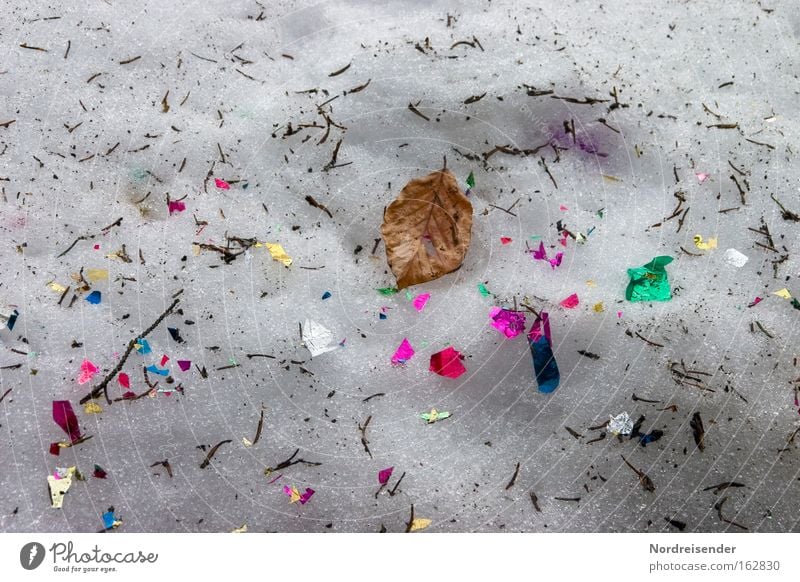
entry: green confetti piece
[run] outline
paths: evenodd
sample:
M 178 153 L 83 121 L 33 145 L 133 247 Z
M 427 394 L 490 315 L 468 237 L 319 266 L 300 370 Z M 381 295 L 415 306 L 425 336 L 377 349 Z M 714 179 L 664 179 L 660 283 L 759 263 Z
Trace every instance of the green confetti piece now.
M 490 296 L 490 293 L 483 283 L 479 283 L 477 287 L 479 292 L 483 297 L 487 297 Z
M 144 181 L 148 177 L 148 173 L 145 169 L 137 168 L 131 171 L 131 175 L 134 180 L 138 182 Z
M 792 306 L 796 309 L 800 310 L 800 300 L 799 302 L 797 298 L 792 298 L 791 303 Z
M 466 180 L 466 183 L 470 189 L 475 187 L 475 181 L 473 172 L 471 171 Z
M 382 295 L 386 296 L 390 296 L 396 294 L 399 290 L 393 287 L 387 287 L 385 288 L 380 288 L 376 290 Z
M 665 266 L 672 262 L 674 258 L 667 256 L 658 256 L 642 267 L 628 269 L 627 272 L 631 279 L 626 290 L 626 299 L 631 302 L 644 301 L 669 301 L 672 297 L 668 277 Z
M 540 235 L 534 235 L 530 236 L 530 238 L 532 241 L 536 241 L 542 238 L 542 236 Z
M 406 290 L 405 297 L 406 295 L 406 300 L 410 300 L 409 301 L 413 299 L 413 296 L 409 290 Z

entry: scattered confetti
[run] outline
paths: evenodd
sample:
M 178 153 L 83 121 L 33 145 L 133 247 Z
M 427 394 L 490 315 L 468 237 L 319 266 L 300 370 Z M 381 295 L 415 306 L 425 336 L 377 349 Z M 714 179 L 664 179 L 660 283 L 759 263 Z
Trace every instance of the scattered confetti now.
M 524 331 L 526 322 L 524 313 L 494 307 L 490 312 L 490 317 L 492 321 L 491 325 L 510 339 L 516 337 Z
M 292 264 L 293 260 L 285 251 L 281 244 L 273 243 L 265 243 L 264 247 L 266 246 L 273 260 L 280 262 L 285 266 L 288 267 Z
M 94 402 L 90 401 L 84 404 L 84 412 L 87 414 L 98 414 L 103 412 L 102 407 Z
M 47 480 L 51 498 L 51 507 L 59 509 L 63 507 L 63 501 L 72 484 L 72 479 L 76 472 L 76 467 L 73 466 L 66 469 L 61 469 L 57 470 L 55 475 L 48 475 Z
M 380 485 L 385 485 L 390 478 L 393 472 L 394 467 L 389 467 L 389 468 L 381 470 L 378 475 L 378 481 Z
M 567 309 L 573 309 L 579 305 L 579 299 L 577 294 L 573 292 L 573 294 L 569 296 L 560 302 L 561 306 Z
M 91 304 L 97 304 L 101 303 L 102 295 L 100 291 L 94 290 L 84 299 Z
M 415 309 L 420 313 L 424 308 L 431 296 L 430 294 L 426 293 L 415 296 L 413 300 L 413 305 Z
M 626 290 L 626 299 L 631 302 L 642 301 L 669 301 L 672 297 L 667 273 L 664 267 L 673 261 L 673 257 L 665 256 L 660 256 L 655 258 L 649 263 L 641 267 L 627 269 L 630 281 Z
M 724 257 L 726 263 L 737 268 L 743 267 L 749 260 L 747 256 L 735 249 L 731 248 L 726 250 Z
M 306 488 L 305 492 L 301 494 L 295 486 L 284 486 L 284 493 L 290 498 L 289 502 L 293 504 L 297 502 L 304 506 L 315 492 L 314 489 Z
M 85 275 L 88 281 L 95 282 L 106 280 L 110 277 L 108 271 L 104 269 L 99 269 L 93 268 L 86 270 Z
M 539 391 L 545 393 L 553 392 L 558 387 L 560 380 L 560 375 L 552 348 L 552 342 L 549 321 L 549 315 L 545 312 L 541 312 L 534 322 L 528 334 L 528 340 L 532 356 L 534 369 Z
M 705 241 L 701 235 L 698 234 L 694 236 L 694 243 L 697 248 L 703 250 L 711 250 L 717 248 L 717 238 L 710 238 Z
M 430 424 L 450 417 L 452 413 L 448 412 L 441 412 L 434 408 L 429 412 L 420 414 L 421 418 Z
M 429 370 L 443 376 L 455 379 L 467 371 L 461 362 L 464 357 L 461 353 L 451 347 L 447 348 L 432 355 L 430 359 L 430 365 Z
M 607 428 L 607 432 L 614 435 L 630 435 L 634 426 L 634 422 L 630 417 L 626 411 L 616 416 L 611 416 Z
M 332 332 L 320 324 L 308 319 L 306 319 L 302 327 L 302 342 L 311 354 L 312 358 L 339 348 L 338 344 L 334 343 Z
M 466 179 L 466 183 L 469 188 L 471 189 L 475 187 L 475 181 L 473 172 L 471 171 Z
M 792 297 L 791 293 L 785 288 L 784 288 L 777 291 L 772 293 L 772 294 L 784 299 L 791 299 Z
M 95 376 L 99 370 L 91 361 L 84 359 L 80 367 L 80 374 L 77 381 L 81 385 L 88 383 Z
M 432 521 L 431 519 L 423 518 L 415 518 L 411 523 L 409 527 L 410 532 L 422 530 L 427 528 L 431 525 Z
M 407 338 L 404 338 L 400 345 L 395 352 L 391 359 L 391 363 L 394 365 L 403 365 L 412 358 L 415 352 Z

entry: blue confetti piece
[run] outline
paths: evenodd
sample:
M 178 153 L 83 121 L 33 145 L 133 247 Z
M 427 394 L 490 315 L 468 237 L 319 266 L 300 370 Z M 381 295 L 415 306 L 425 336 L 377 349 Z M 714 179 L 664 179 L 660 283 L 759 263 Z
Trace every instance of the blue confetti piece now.
M 656 441 L 660 439 L 664 434 L 662 430 L 655 429 L 648 434 L 644 434 L 639 436 L 640 443 L 643 448 L 648 444 Z
M 145 367 L 148 372 L 156 374 L 162 376 L 167 376 L 169 373 L 168 369 L 160 369 L 154 365 L 152 365 Z
M 380 313 L 379 315 L 379 319 L 384 320 L 388 319 L 387 318 L 387 315 L 383 313 Z
M 539 391 L 543 393 L 552 393 L 560 384 L 560 373 L 552 349 L 548 313 L 542 312 L 541 317 L 537 317 L 528 335 L 528 340 L 532 356 L 535 373 Z
M 139 345 L 136 350 L 139 353 L 144 355 L 152 352 L 151 348 L 147 340 L 143 338 L 138 338 L 135 343 Z
M 105 529 L 109 529 L 113 528 L 116 520 L 115 516 L 113 511 L 109 511 L 104 513 L 102 517 L 104 526 Z
M 91 304 L 97 304 L 101 303 L 101 298 L 102 296 L 100 291 L 93 291 L 86 297 L 86 301 L 87 301 Z
M 14 327 L 19 314 L 17 310 L 15 308 L 12 313 L 8 316 L 8 319 L 6 325 L 9 330 L 13 330 Z
M 331 297 L 332 295 L 329 291 L 325 291 L 322 296 L 322 300 L 325 300 Z

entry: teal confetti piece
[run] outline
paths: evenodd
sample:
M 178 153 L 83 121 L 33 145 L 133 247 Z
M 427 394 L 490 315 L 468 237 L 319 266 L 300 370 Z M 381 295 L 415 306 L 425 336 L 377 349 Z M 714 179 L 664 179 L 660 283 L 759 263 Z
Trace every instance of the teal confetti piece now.
M 486 287 L 483 283 L 479 283 L 477 287 L 479 292 L 483 297 L 487 297 L 490 296 L 490 293 Z

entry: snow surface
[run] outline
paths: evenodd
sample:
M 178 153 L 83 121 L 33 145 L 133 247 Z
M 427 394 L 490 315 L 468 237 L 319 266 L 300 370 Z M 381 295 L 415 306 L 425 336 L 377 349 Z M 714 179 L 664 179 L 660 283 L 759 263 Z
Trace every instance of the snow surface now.
M 270 2 L 239 1 L 62 3 L 1 1 L 0 124 L 1 153 L 0 302 L 21 312 L 13 331 L 2 330 L 0 429 L 0 530 L 5 531 L 97 531 L 110 505 L 124 522 L 117 531 L 228 531 L 247 523 L 249 531 L 403 531 L 410 511 L 434 521 L 427 531 L 676 531 L 664 518 L 684 521 L 688 531 L 742 531 L 720 519 L 714 504 L 727 495 L 723 516 L 754 531 L 800 531 L 800 440 L 787 444 L 800 419 L 793 392 L 799 311 L 772 293 L 784 287 L 797 294 L 797 227 L 770 197 L 800 213 L 796 156 L 800 16 L 791 1 L 520 1 Z M 473 242 L 460 271 L 411 290 L 432 295 L 420 314 L 403 293 L 386 298 L 374 290 L 395 284 L 379 239 L 382 211 L 408 180 L 441 168 L 444 159 L 462 183 L 475 172 Z M 180 307 L 148 337 L 153 354 L 132 354 L 125 366 L 134 393 L 146 391 L 141 368 L 169 355 L 171 374 L 186 392 L 102 405 L 103 413 L 89 416 L 77 402 L 93 384 L 77 385 L 81 362 L 88 358 L 107 374 L 133 338 L 152 323 L 182 288 Z M 522 336 L 509 341 L 490 325 L 490 308 L 515 303 L 548 310 L 562 385 L 551 395 L 537 393 L 528 346 Z M 625 303 L 626 270 L 670 254 L 671 302 Z M 295 262 L 287 268 L 256 246 L 227 264 L 212 249 L 194 255 L 192 243 L 224 245 L 226 235 L 281 243 Z M 51 417 L 52 400 L 71 400 L 89 440 L 52 457 L 48 445 L 65 437 Z M 621 412 L 646 417 L 641 431 L 664 430 L 664 438 L 646 446 L 590 430 Z M 326 327 L 346 346 L 310 360 L 297 326 L 308 318 Z M 429 355 L 450 345 L 465 354 L 467 373 L 454 381 L 428 372 Z M 79 269 L 109 269 L 99 306 L 72 297 Z M 47 475 L 74 464 L 87 480 L 74 482 L 61 510 L 50 508 Z M 549 253 L 566 253 L 557 270 L 525 253 L 540 235 Z M 668 366 L 682 363 L 701 374 L 705 389 L 677 383 Z M 688 422 L 699 411 L 705 424 L 705 450 L 697 451 Z M 417 353 L 403 368 L 389 359 L 406 336 Z M 584 244 L 559 244 L 557 221 L 573 233 L 592 231 Z M 306 505 L 288 503 L 284 485 L 316 490 Z M 296 464 L 265 478 L 264 471 L 299 450 L 298 457 L 321 465 Z M 528 150 L 551 142 L 534 155 L 485 154 L 498 145 Z M 656 492 L 646 492 L 621 455 L 653 480 Z M 740 270 L 723 260 L 729 247 L 750 257 Z M 702 252 L 692 242 L 695 234 L 718 239 L 718 249 Z M 434 407 L 453 416 L 429 425 L 418 416 Z M 262 404 L 265 417 L 262 438 L 248 449 L 241 438 L 253 440 Z M 377 499 L 378 472 L 392 465 L 395 473 Z M 209 447 L 226 439 L 209 467 L 199 469 Z M 166 196 L 184 201 L 187 210 L 168 215 Z M 729 480 L 747 485 L 715 493 L 703 489 Z M 72 287 L 62 303 L 48 281 Z M 574 292 L 581 300 L 576 310 L 557 305 Z M 105 258 L 125 245 L 131 263 Z M 371 417 L 365 432 L 372 458 L 364 450 L 359 429 Z M 186 343 L 175 343 L 165 328 L 178 328 Z M 763 216 L 776 250 L 759 233 Z M 109 473 L 105 481 L 91 476 L 94 463 Z M 336 124 L 322 144 L 326 123 L 321 110 Z M 177 370 L 177 359 L 193 360 L 190 372 Z M 119 399 L 124 390 L 113 379 L 109 395 Z M 554 97 L 606 100 L 583 105 Z M 340 139 L 336 168 L 325 169 Z M 476 288 L 482 281 L 494 296 L 484 299 Z M 59 255 L 81 235 L 96 235 Z M 333 214 L 307 204 L 309 194 Z M 527 86 L 553 94 L 529 96 Z M 732 175 L 746 192 L 744 205 Z M 575 136 L 563 130 L 574 119 Z

